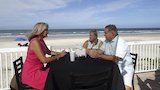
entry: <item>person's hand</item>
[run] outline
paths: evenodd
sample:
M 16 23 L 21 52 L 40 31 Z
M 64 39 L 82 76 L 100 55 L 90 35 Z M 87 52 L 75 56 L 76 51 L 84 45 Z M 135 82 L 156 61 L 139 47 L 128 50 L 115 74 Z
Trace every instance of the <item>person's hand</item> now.
M 62 52 L 59 52 L 51 51 L 51 55 L 54 55 L 55 56 L 61 53 Z
M 97 50 L 91 49 L 93 50 L 89 50 L 88 53 L 88 55 L 93 58 L 98 58 L 99 56 L 99 54 Z
M 116 62 L 119 61 L 121 59 L 123 59 L 117 56 L 113 56 L 115 62 L 116 60 Z
M 51 50 L 51 55 L 55 55 L 54 56 L 58 55 L 56 52 L 52 51 Z
M 103 52 L 105 51 L 100 50 L 97 50 L 97 51 L 100 55 L 105 53 Z
M 58 53 L 59 57 L 60 58 L 65 56 L 66 54 L 67 53 L 63 50 L 62 52 Z

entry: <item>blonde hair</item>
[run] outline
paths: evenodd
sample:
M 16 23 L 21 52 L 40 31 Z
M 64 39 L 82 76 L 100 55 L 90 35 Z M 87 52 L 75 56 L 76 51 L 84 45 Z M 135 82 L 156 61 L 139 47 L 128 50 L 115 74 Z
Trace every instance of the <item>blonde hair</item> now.
M 33 28 L 31 32 L 30 33 L 26 33 L 28 34 L 26 35 L 29 41 L 33 38 L 40 35 L 41 34 L 46 30 L 44 29 L 47 29 L 49 27 L 47 23 L 42 22 L 38 22 Z

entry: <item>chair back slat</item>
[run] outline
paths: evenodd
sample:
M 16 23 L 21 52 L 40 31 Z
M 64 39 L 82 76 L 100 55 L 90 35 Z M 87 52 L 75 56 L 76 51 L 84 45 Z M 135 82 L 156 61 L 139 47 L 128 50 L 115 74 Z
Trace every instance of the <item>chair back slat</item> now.
M 134 65 L 134 70 L 136 68 L 137 56 L 139 55 L 136 53 L 130 53 L 132 58 L 132 61 Z
M 19 89 L 21 87 L 20 84 L 21 84 L 20 81 L 20 75 L 23 63 L 22 61 L 22 57 L 19 57 L 18 59 L 13 62 L 14 67 L 15 71 L 16 78 Z
M 134 64 L 134 72 L 136 68 L 137 59 L 138 55 L 137 53 L 130 53 L 132 58 L 133 66 Z M 132 85 L 133 89 L 131 90 L 134 90 L 134 74 L 132 80 Z
M 21 73 L 23 66 L 23 62 L 22 58 L 23 60 L 22 56 L 20 57 L 16 60 L 13 62 L 14 67 L 15 71 L 16 80 L 18 85 L 18 89 L 21 90 L 28 90 L 28 89 L 32 90 L 33 88 L 27 85 L 23 84 L 22 85 L 20 78 L 21 80 Z

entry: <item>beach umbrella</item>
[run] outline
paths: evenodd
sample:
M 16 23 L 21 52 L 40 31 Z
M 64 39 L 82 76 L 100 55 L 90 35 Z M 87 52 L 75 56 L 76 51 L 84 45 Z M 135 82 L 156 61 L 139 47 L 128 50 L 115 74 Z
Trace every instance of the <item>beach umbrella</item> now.
M 18 37 L 14 40 L 17 41 L 26 41 L 26 39 L 22 37 Z

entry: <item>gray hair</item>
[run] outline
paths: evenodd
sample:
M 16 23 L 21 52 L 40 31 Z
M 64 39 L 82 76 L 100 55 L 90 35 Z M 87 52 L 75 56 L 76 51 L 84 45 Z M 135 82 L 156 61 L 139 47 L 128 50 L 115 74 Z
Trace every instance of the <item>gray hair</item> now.
M 28 34 L 26 35 L 29 41 L 33 38 L 37 36 L 38 36 L 43 33 L 45 29 L 49 27 L 47 23 L 43 22 L 38 22 L 33 28 L 31 32 L 30 33 L 26 33 Z
M 118 36 L 118 30 L 116 26 L 112 24 L 108 25 L 104 27 L 106 28 L 110 31 L 114 31 Z
M 90 33 L 94 33 L 95 36 L 98 37 L 98 34 L 96 30 L 91 30 Z

